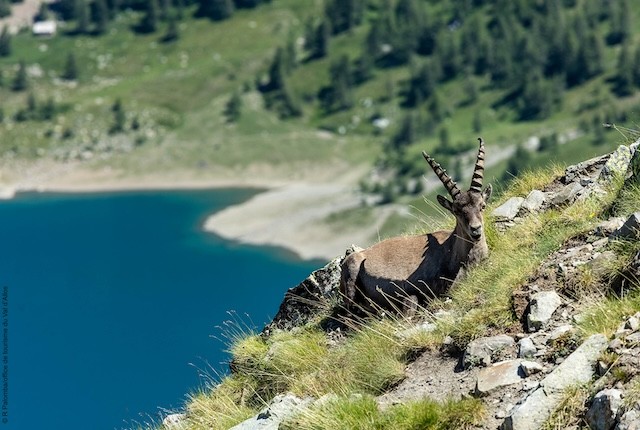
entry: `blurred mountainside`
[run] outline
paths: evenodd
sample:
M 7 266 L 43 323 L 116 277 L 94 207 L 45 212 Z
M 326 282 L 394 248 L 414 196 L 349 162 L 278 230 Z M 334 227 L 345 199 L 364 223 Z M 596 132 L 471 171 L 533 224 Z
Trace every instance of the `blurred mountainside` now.
M 425 166 L 419 151 L 426 150 L 445 166 L 456 180 L 469 180 L 477 136 L 483 136 L 488 146 L 488 176 L 494 181 L 508 181 L 524 169 L 556 162 L 569 164 L 612 150 L 621 140 L 634 138 L 640 79 L 640 42 L 634 23 L 640 6 L 630 0 L 523 0 L 513 1 L 331 0 L 304 2 L 293 0 L 63 0 L 42 4 L 35 20 L 56 22 L 55 32 L 40 37 L 27 27 L 14 34 L 7 24 L 0 31 L 0 185 L 36 189 L 48 183 L 101 183 L 114 179 L 151 185 L 164 177 L 164 183 L 285 184 L 294 182 L 339 183 L 363 191 L 363 201 L 376 204 L 395 202 L 412 205 L 429 214 L 420 196 L 433 194 L 438 183 L 424 179 Z M 393 219 L 379 228 L 383 233 L 407 224 Z M 15 4 L 0 0 L 0 14 L 7 14 Z

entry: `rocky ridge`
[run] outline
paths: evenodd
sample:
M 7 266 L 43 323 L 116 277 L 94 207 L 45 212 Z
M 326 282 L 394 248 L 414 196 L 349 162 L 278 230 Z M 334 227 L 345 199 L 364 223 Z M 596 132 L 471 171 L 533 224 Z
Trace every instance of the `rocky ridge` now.
M 589 384 L 593 393 L 584 405 L 582 423 L 596 430 L 640 430 L 640 401 L 627 402 L 627 393 L 634 389 L 626 383 L 640 373 L 640 311 L 623 320 L 612 338 L 599 334 L 582 339 L 576 327 L 578 305 L 572 293 L 586 272 L 598 274 L 604 273 L 615 254 L 605 248 L 608 243 L 617 239 L 640 240 L 640 211 L 625 218 L 613 217 L 601 223 L 593 230 L 571 239 L 544 261 L 526 283 L 512 293 L 513 312 L 521 323 L 521 330 L 473 340 L 462 353 L 449 350 L 446 341 L 441 351 L 426 351 L 406 366 L 404 380 L 376 399 L 381 408 L 413 399 L 474 396 L 482 398 L 488 413 L 481 428 L 508 430 L 531 430 L 541 428 L 565 398 L 565 390 L 578 384 Z M 625 175 L 627 181 L 640 182 L 640 153 L 637 142 L 630 146 L 621 146 L 614 152 L 567 168 L 565 174 L 541 190 L 533 190 L 528 196 L 511 198 L 494 210 L 492 215 L 499 229 L 504 230 L 517 224 L 530 213 L 568 204 L 596 193 L 604 193 L 608 182 L 616 174 Z M 341 260 L 340 256 L 312 274 L 300 284 L 287 292 L 276 316 L 263 330 L 262 335 L 267 337 L 279 330 L 292 330 L 313 321 L 319 310 L 333 309 L 340 299 L 338 289 Z M 323 399 L 300 399 L 289 393 L 277 397 L 256 416 L 236 426 L 235 430 L 278 429 L 282 420 Z M 626 272 L 610 277 L 609 284 L 616 293 L 624 295 L 630 287 L 630 280 L 640 279 L 640 251 L 627 266 Z M 340 336 L 341 325 L 331 316 L 319 323 L 331 337 Z M 409 331 L 432 331 L 437 326 L 432 322 L 419 322 Z M 164 422 L 167 428 L 180 428 L 178 419 L 175 424 Z M 624 373 L 624 378 L 610 376 Z

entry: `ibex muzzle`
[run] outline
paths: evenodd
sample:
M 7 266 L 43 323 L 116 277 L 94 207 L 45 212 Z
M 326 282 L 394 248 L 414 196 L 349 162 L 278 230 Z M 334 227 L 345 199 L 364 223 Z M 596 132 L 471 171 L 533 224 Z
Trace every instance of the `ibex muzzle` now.
M 453 231 L 439 231 L 422 235 L 390 238 L 362 251 L 354 253 L 345 258 L 342 267 L 340 288 L 349 307 L 359 307 L 371 312 L 380 309 L 399 310 L 406 313 L 412 313 L 418 303 L 432 297 L 445 293 L 466 267 L 487 257 L 488 251 L 483 228 L 483 213 L 492 191 L 491 184 L 482 190 L 484 171 L 484 142 L 479 138 L 479 148 L 470 188 L 466 191 L 461 191 L 455 182 L 435 160 L 423 151 L 423 156 L 446 188 L 452 200 L 440 195 L 436 196 L 439 204 L 456 216 L 456 225 Z

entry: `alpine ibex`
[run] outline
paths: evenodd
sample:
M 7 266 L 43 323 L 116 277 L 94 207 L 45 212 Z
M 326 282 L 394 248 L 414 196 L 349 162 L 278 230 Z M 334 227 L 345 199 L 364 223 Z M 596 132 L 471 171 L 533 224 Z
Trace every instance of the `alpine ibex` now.
M 419 301 L 443 294 L 451 285 L 466 267 L 487 257 L 488 250 L 483 229 L 483 212 L 492 192 L 491 184 L 482 190 L 484 171 L 484 141 L 479 137 L 479 148 L 470 188 L 463 192 L 441 166 L 424 151 L 423 156 L 446 188 L 452 201 L 441 195 L 436 196 L 439 204 L 456 216 L 456 225 L 453 231 L 439 231 L 418 236 L 394 237 L 346 257 L 342 265 L 340 289 L 349 306 L 356 306 L 369 310 L 382 309 L 399 310 L 407 314 L 412 314 Z

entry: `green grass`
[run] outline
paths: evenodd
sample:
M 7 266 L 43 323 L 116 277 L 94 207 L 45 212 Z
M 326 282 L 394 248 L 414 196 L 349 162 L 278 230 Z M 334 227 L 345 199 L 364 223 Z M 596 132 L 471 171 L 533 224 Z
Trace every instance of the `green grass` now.
M 496 230 L 489 215 L 486 225 L 488 241 L 491 251 L 488 259 L 471 269 L 467 277 L 451 291 L 449 301 L 437 300 L 421 311 L 425 320 L 436 322 L 435 332 L 415 331 L 408 335 L 399 334 L 416 323 L 400 316 L 346 321 L 350 328 L 343 339 L 331 342 L 315 324 L 331 312 L 330 308 L 307 326 L 286 332 L 278 332 L 266 338 L 241 330 L 232 331 L 229 337 L 233 373 L 212 389 L 193 394 L 187 406 L 188 416 L 186 429 L 223 428 L 239 422 L 264 407 L 277 393 L 291 392 L 300 397 L 311 397 L 322 400 L 294 417 L 285 424 L 290 429 L 438 429 L 471 428 L 482 419 L 484 411 L 480 400 L 443 401 L 419 400 L 381 410 L 374 399 L 403 380 L 406 363 L 419 351 L 440 347 L 445 336 L 451 336 L 456 346 L 463 349 L 471 339 L 511 329 L 520 330 L 511 308 L 511 294 L 526 281 L 549 255 L 558 249 L 570 238 L 592 229 L 600 220 L 637 208 L 640 192 L 637 186 L 623 187 L 622 177 L 611 182 L 606 196 L 587 198 L 564 208 L 552 209 L 525 217 L 521 223 L 501 233 Z M 581 336 L 596 333 L 610 334 L 624 318 L 640 310 L 640 290 L 636 289 L 622 297 L 602 297 L 603 287 L 597 297 L 591 290 L 576 298 L 582 309 L 578 324 Z M 493 208 L 512 195 L 525 196 L 531 189 L 543 187 L 561 174 L 562 168 L 553 166 L 542 170 L 527 172 L 514 181 L 493 203 Z M 573 422 L 583 408 L 585 397 L 581 387 L 568 394 L 545 428 L 561 428 Z M 619 256 L 611 270 L 622 270 L 640 246 L 634 242 L 615 242 L 610 247 Z M 438 309 L 447 309 L 448 315 L 433 318 Z M 450 218 L 441 218 L 434 223 L 451 224 Z M 431 231 L 437 227 L 431 224 L 422 228 Z
M 284 430 L 317 430 L 330 429 L 353 430 L 383 430 L 387 429 L 402 430 L 459 430 L 472 428 L 485 416 L 481 401 L 476 399 L 465 399 L 457 401 L 450 400 L 440 403 L 430 400 L 414 401 L 392 407 L 381 412 L 372 396 L 354 396 L 329 400 L 320 406 L 312 408 L 303 412 L 291 420 L 284 423 Z

